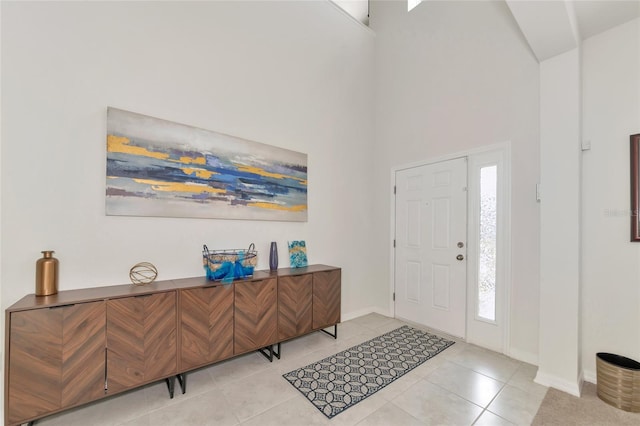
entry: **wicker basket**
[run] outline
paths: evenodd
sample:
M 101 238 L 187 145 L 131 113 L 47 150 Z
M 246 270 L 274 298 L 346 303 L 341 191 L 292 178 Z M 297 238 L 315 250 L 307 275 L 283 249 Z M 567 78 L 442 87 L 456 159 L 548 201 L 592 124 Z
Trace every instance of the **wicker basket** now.
M 257 252 L 253 243 L 252 243 L 247 250 L 238 250 L 234 249 L 220 250 L 209 250 L 205 244 L 203 247 L 203 265 L 206 271 L 207 279 L 216 281 L 220 280 L 225 281 L 231 281 L 235 279 L 251 277 L 257 264 Z
M 608 353 L 597 353 L 596 358 L 597 380 L 597 393 L 598 397 L 608 404 L 625 411 L 634 412 L 640 412 L 640 363 L 625 357 Z

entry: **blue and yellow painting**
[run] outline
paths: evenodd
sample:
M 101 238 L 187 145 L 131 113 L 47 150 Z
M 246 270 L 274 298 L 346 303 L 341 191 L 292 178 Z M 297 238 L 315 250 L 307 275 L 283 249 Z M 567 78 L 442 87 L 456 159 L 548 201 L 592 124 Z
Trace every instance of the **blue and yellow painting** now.
M 307 155 L 297 152 L 210 131 L 108 107 L 107 119 L 106 215 L 182 217 L 266 220 L 307 221 Z

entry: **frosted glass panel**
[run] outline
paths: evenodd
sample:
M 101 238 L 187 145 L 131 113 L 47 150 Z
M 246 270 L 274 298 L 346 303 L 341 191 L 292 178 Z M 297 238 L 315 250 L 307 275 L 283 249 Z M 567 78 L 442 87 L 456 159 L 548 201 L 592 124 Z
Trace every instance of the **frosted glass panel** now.
M 496 295 L 496 264 L 497 228 L 497 165 L 480 168 L 480 218 L 479 253 L 478 290 L 477 313 L 480 318 L 495 321 L 496 315 L 495 309 Z

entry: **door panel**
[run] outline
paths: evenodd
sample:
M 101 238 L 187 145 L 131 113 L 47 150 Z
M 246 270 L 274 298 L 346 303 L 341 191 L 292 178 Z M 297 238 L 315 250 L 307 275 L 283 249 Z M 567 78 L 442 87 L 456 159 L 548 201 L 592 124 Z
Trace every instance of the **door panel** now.
M 109 393 L 114 393 L 167 376 L 177 371 L 176 318 L 176 292 L 166 292 L 147 295 L 108 300 L 107 305 L 107 385 Z
M 439 265 L 435 264 L 432 266 L 433 276 L 432 280 L 433 284 L 433 307 L 436 308 L 447 310 L 451 309 L 450 298 L 450 290 L 452 283 L 450 282 L 449 265 Z
M 339 323 L 341 319 L 341 270 L 335 270 L 333 271 L 319 272 L 314 274 L 313 283 L 313 329 L 317 329 L 327 327 Z
M 410 247 L 421 247 L 421 224 L 422 226 L 421 219 L 422 215 L 421 210 L 421 202 L 418 200 L 408 200 L 407 205 L 407 220 L 406 235 L 407 245 Z
M 271 278 L 262 281 L 240 282 L 234 284 L 235 298 L 234 341 L 234 354 L 239 354 L 266 347 L 277 341 L 277 301 L 276 278 Z
M 107 379 L 109 392 L 115 392 L 135 386 L 144 381 L 144 310 L 140 298 L 134 297 L 111 300 L 107 301 L 107 346 L 108 350 L 107 363 Z
M 176 326 L 177 321 L 176 302 L 176 292 L 167 292 L 154 295 L 145 299 L 145 380 L 150 381 L 162 378 L 177 371 L 177 349 Z
M 286 340 L 312 331 L 312 274 L 305 274 L 297 276 L 280 277 L 278 280 L 278 340 Z
M 234 291 L 232 286 L 221 286 L 183 290 L 180 295 L 181 313 L 181 370 L 187 370 L 231 357 L 233 353 L 233 315 Z
M 420 284 L 422 280 L 421 277 L 421 262 L 408 261 L 406 266 L 407 268 L 406 295 L 406 299 L 411 302 L 417 303 L 421 303 L 421 288 Z
M 100 398 L 104 393 L 105 302 L 91 302 L 59 307 L 37 309 L 11 313 L 10 328 L 11 344 L 9 349 L 8 394 L 8 422 L 19 423 L 64 408 Z
M 433 232 L 433 249 L 448 249 L 451 240 L 450 233 L 452 224 L 451 223 L 451 218 L 450 199 L 433 199 L 433 222 L 432 226 Z
M 60 408 L 60 385 L 62 330 L 62 309 L 38 309 L 11 314 L 11 346 L 9 352 L 11 369 L 9 373 L 9 406 L 9 422 L 14 422 L 39 416 Z
M 466 159 L 462 158 L 403 170 L 396 173 L 396 250 L 395 268 L 396 316 L 461 337 L 465 337 L 466 301 L 466 262 L 465 258 L 466 232 Z M 458 247 L 458 243 L 463 243 L 463 248 Z
M 63 407 L 75 405 L 100 398 L 104 395 L 105 365 L 105 346 L 106 338 L 105 327 L 106 323 L 105 302 L 96 302 L 79 304 L 63 308 L 62 378 L 63 382 L 61 400 Z

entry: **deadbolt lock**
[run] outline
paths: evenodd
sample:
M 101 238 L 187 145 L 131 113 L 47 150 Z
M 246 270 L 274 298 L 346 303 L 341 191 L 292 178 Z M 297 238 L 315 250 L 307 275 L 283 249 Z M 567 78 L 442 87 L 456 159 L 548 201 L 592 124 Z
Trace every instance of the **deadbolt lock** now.
M 458 242 L 457 245 L 458 248 L 460 248 L 464 247 L 464 243 L 462 242 Z

